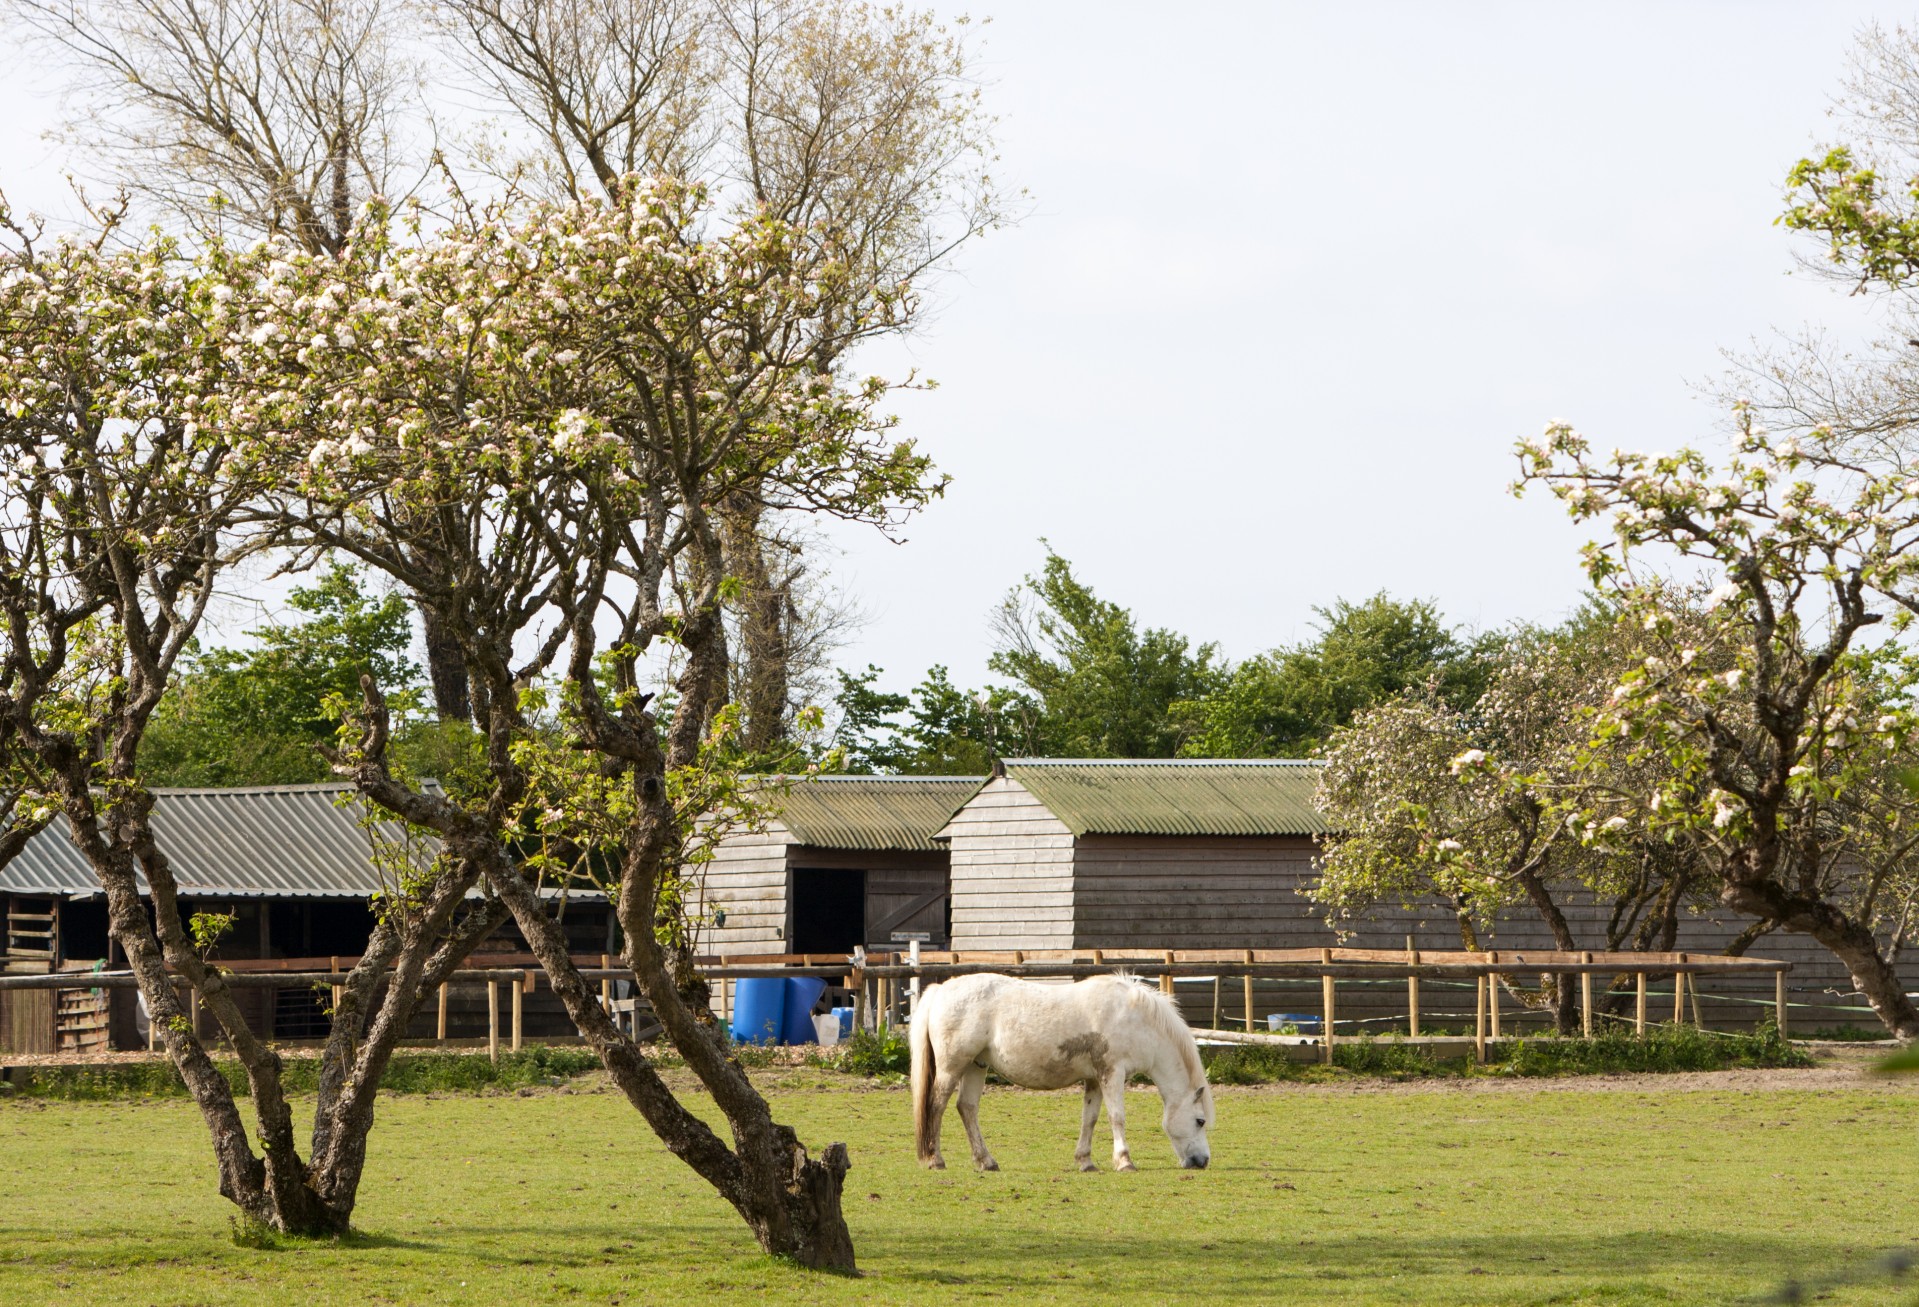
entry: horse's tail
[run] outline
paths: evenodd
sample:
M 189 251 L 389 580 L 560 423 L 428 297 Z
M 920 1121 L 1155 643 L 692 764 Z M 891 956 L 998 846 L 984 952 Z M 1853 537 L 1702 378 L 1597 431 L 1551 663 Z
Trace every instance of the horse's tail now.
M 934 1132 L 937 1123 L 933 1115 L 934 1085 L 938 1069 L 931 1032 L 932 1016 L 931 1006 L 923 996 L 910 1024 L 911 1068 L 911 1086 L 914 1110 L 914 1124 L 917 1154 L 921 1163 L 930 1163 L 936 1154 Z

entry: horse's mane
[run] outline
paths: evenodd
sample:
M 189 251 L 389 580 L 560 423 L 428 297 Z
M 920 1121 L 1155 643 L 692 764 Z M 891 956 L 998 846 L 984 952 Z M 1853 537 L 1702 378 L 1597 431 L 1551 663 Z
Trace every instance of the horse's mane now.
M 1156 987 L 1152 987 L 1146 978 L 1121 969 L 1110 973 L 1112 979 L 1131 983 L 1128 988 L 1136 1003 L 1142 1003 L 1160 1027 L 1161 1032 L 1184 1054 L 1188 1071 L 1197 1086 L 1207 1083 L 1204 1065 L 1199 1056 L 1196 1039 L 1173 997 Z

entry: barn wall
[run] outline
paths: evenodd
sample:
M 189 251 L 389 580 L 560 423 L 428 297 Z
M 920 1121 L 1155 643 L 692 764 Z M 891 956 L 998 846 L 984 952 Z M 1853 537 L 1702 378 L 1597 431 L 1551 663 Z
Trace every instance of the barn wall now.
M 703 924 L 696 946 L 699 952 L 725 956 L 746 953 L 774 953 L 783 951 L 787 921 L 787 850 L 791 837 L 782 824 L 773 822 L 763 831 L 736 831 L 719 841 L 714 858 L 705 868 L 694 901 L 697 917 L 708 920 L 714 907 L 724 909 L 727 919 L 724 927 Z
M 1310 837 L 1188 837 L 1087 835 L 1079 839 L 1073 861 L 1074 947 L 1239 948 L 1304 946 L 1335 941 L 1299 891 L 1314 877 L 1314 847 Z
M 952 946 L 957 949 L 1065 948 L 1073 945 L 1073 872 L 1074 838 L 1071 832 L 1023 786 L 1003 776 L 990 781 L 950 821 Z

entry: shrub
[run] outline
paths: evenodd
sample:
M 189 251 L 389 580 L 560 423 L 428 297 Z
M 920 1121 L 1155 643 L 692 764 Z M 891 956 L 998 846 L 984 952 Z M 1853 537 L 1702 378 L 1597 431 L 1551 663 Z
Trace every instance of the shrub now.
M 412 1052 L 396 1055 L 389 1063 L 380 1085 L 390 1093 L 472 1092 L 554 1084 L 600 1067 L 597 1055 L 582 1047 L 536 1045 L 501 1055 L 496 1065 L 484 1052 Z M 13 1069 L 12 1089 L 24 1097 L 82 1100 L 184 1095 L 184 1085 L 171 1062 L 157 1061 L 116 1065 Z M 283 1082 L 288 1093 L 316 1092 L 320 1065 L 316 1058 L 288 1058 L 284 1065 Z M 236 1059 L 222 1058 L 215 1063 L 238 1096 L 249 1092 L 245 1072 Z
M 879 1030 L 857 1030 L 842 1046 L 837 1066 L 847 1073 L 868 1076 L 897 1076 L 911 1073 L 911 1045 L 903 1028 L 888 1028 Z

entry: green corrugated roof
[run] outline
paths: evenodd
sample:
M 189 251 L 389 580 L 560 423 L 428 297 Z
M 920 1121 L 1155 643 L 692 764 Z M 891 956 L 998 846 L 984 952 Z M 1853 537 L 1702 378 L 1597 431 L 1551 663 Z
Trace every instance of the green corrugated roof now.
M 982 777 L 897 777 L 827 776 L 793 781 L 780 799 L 779 819 L 800 843 L 818 847 L 872 850 L 943 850 L 931 838 L 982 785 Z
M 1006 775 L 1033 794 L 1075 834 L 1232 835 L 1298 835 L 1324 833 L 1330 829 L 1312 802 L 1322 764 L 1298 760 L 1094 760 L 1008 759 L 1003 764 Z

